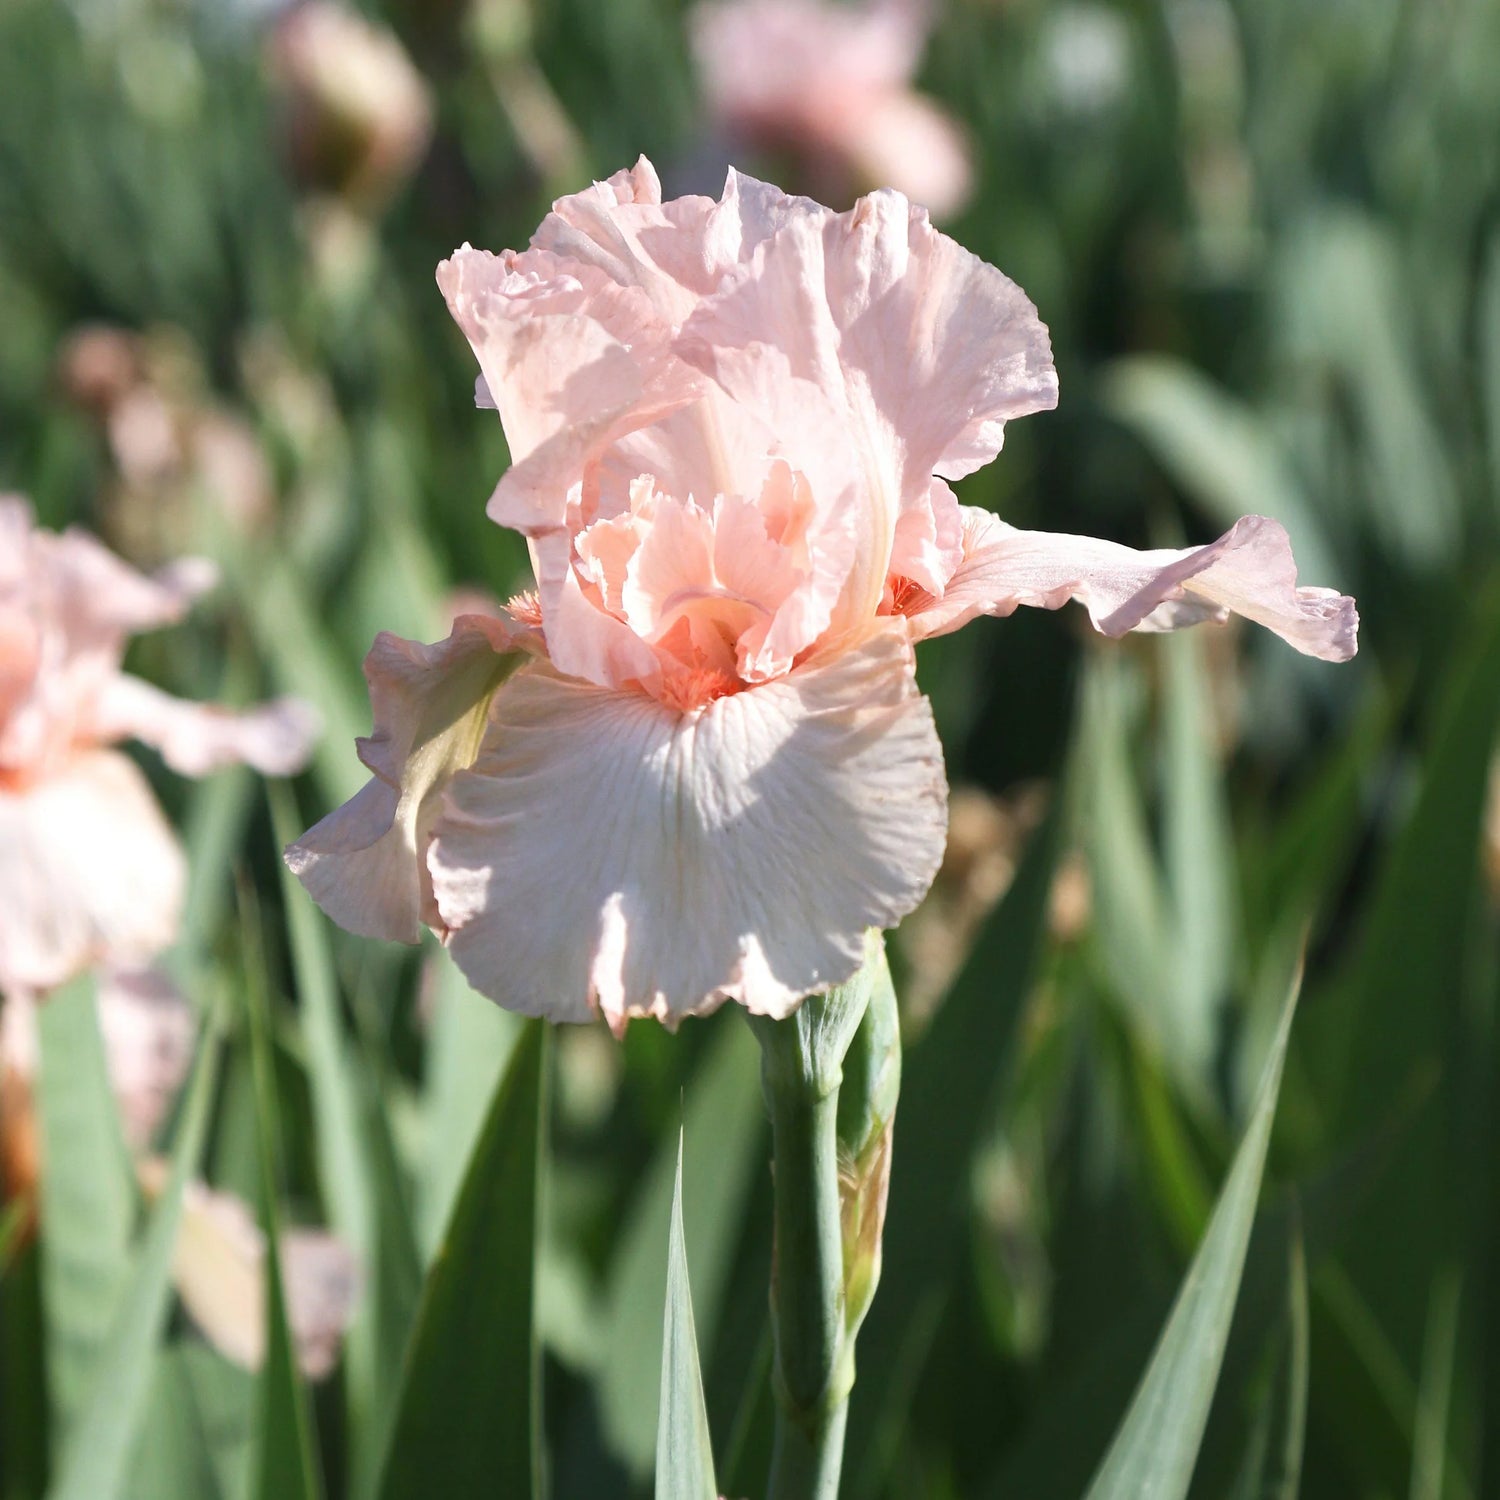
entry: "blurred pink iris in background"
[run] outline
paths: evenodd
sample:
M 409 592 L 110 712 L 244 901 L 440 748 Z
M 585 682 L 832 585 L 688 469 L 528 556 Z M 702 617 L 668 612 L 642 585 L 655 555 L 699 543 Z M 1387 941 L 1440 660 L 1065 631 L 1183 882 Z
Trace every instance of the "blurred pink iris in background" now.
M 157 1136 L 186 1080 L 197 1033 L 197 1018 L 191 1004 L 163 973 L 143 970 L 101 974 L 96 993 L 98 1022 L 108 1076 L 118 1110 L 123 1138 L 146 1196 L 153 1199 L 167 1183 L 168 1163 L 151 1153 Z M 249 1207 L 239 1198 L 197 1182 L 188 1184 L 173 1265 L 175 1286 L 194 1322 L 222 1355 L 247 1368 L 258 1369 L 265 1354 L 265 1237 Z M 336 1364 L 362 1282 L 353 1254 L 338 1237 L 318 1229 L 290 1228 L 280 1234 L 279 1247 L 289 1327 L 300 1369 L 312 1379 L 327 1376 Z M 37 1192 L 42 1169 L 34 1092 L 40 1060 L 37 1001 L 23 993 L 10 996 L 0 1012 L 0 1156 L 9 1199 L 27 1201 Z
M 317 718 L 306 705 L 285 699 L 242 713 L 178 700 L 120 669 L 129 635 L 176 622 L 214 578 L 211 566 L 187 560 L 152 577 L 138 573 L 80 530 L 55 534 L 36 527 L 29 506 L 17 497 L 0 497 L 0 995 L 42 993 L 93 967 L 140 967 L 176 939 L 186 875 L 183 853 L 140 769 L 113 744 L 132 737 L 155 747 L 170 768 L 193 777 L 239 761 L 268 774 L 289 774 L 302 767 L 316 732 Z
M 831 0 L 707 0 L 691 13 L 691 39 L 707 109 L 735 145 L 792 156 L 812 190 L 833 200 L 875 185 L 890 185 L 944 220 L 962 210 L 971 195 L 973 172 L 968 142 L 956 120 L 911 86 L 930 29 L 930 7 L 919 0 L 880 0 L 852 5 Z
M 424 922 L 442 933 L 471 984 L 509 1009 L 559 1020 L 678 1018 L 732 1000 L 776 1017 L 858 969 L 867 928 L 892 926 L 921 900 L 943 856 L 947 781 L 929 706 L 915 683 L 913 644 L 978 616 L 1080 600 L 1106 635 L 1246 615 L 1311 655 L 1342 661 L 1355 652 L 1354 602 L 1325 589 L 1299 588 L 1286 533 L 1276 522 L 1249 516 L 1208 547 L 1145 553 L 1091 538 L 1019 530 L 959 502 L 949 484 L 996 457 L 1006 421 L 1054 406 L 1058 388 L 1046 329 L 1017 285 L 940 233 L 899 192 L 875 192 L 842 215 L 732 171 L 722 197 L 662 200 L 655 171 L 644 161 L 554 206 L 526 251 L 495 256 L 466 247 L 439 268 L 439 283 L 481 366 L 480 401 L 498 408 L 514 461 L 490 500 L 489 516 L 529 538 L 537 585 L 498 620 L 469 615 L 436 647 L 381 636 L 366 662 L 376 729 L 360 748 L 374 779 L 288 851 L 290 864 L 333 918 L 357 932 L 415 941 Z

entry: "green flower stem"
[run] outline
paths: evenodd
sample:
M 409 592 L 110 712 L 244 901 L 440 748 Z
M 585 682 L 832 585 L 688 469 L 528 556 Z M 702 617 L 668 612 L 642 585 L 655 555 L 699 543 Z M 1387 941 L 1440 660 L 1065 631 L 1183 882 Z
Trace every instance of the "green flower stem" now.
M 854 1337 L 878 1275 L 878 1222 L 872 1258 L 868 1217 L 853 1206 L 869 1201 L 865 1163 L 888 1164 L 889 1129 L 899 1068 L 880 1067 L 862 1054 L 869 1046 L 892 1046 L 894 1007 L 880 934 L 871 933 L 864 967 L 848 984 L 805 1000 L 794 1016 L 782 1022 L 751 1018 L 763 1055 L 763 1084 L 773 1135 L 775 1248 L 770 1302 L 776 1350 L 777 1417 L 769 1500 L 837 1500 L 848 1400 L 854 1381 Z M 864 1141 L 841 1138 L 839 1096 L 847 1056 L 853 1100 L 844 1120 L 874 1121 L 876 1097 L 884 1150 L 869 1152 Z M 882 1025 L 865 1024 L 871 1011 L 879 1013 Z M 878 1075 L 885 1086 L 871 1089 L 870 1080 Z M 876 1195 L 883 1210 L 883 1180 Z M 865 1233 L 849 1232 L 863 1220 Z
M 848 1394 L 853 1382 L 852 1358 L 845 1355 L 843 1265 L 837 1146 L 837 1091 L 823 1093 L 793 1077 L 772 1085 L 769 1068 L 767 1080 L 775 1165 L 775 1257 L 771 1293 L 772 1317 L 776 1336 L 778 1413 L 771 1500 L 831 1500 L 837 1494 Z

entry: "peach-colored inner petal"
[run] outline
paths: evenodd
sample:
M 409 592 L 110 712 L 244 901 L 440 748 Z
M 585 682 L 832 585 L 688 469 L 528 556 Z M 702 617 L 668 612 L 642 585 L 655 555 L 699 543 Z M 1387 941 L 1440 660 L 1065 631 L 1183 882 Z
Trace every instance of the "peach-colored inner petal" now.
M 781 460 L 772 460 L 756 497 L 718 493 L 708 504 L 662 492 L 651 475 L 640 476 L 629 486 L 629 509 L 581 528 L 571 540 L 572 569 L 580 591 L 594 607 L 615 619 L 652 650 L 660 671 L 646 686 L 658 696 L 681 707 L 694 707 L 786 671 L 798 655 L 813 645 L 826 626 L 828 610 L 817 608 L 817 597 L 831 593 L 822 555 L 814 545 L 819 509 L 806 477 Z

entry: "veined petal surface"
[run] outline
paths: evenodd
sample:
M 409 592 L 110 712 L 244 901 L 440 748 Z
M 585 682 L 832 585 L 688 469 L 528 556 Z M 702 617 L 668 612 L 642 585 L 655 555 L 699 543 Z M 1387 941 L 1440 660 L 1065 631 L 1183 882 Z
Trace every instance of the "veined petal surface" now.
M 919 592 L 905 607 L 917 639 L 953 631 L 980 614 L 1008 615 L 1021 605 L 1056 609 L 1073 599 L 1085 605 L 1097 630 L 1114 637 L 1132 630 L 1162 631 L 1237 614 L 1266 627 L 1303 653 L 1338 663 L 1352 658 L 1357 648 L 1358 615 L 1353 600 L 1330 589 L 1298 586 L 1296 567 L 1286 529 L 1271 518 L 1245 516 L 1218 540 L 1202 547 L 1140 551 L 1093 537 L 1020 530 L 983 511 L 965 507 L 964 559 L 939 600 Z
M 374 775 L 358 794 L 325 817 L 285 851 L 286 862 L 326 913 L 347 930 L 363 935 L 416 943 L 423 923 L 438 922 L 423 857 L 441 791 L 451 776 L 474 759 L 491 696 L 527 650 L 538 649 L 534 631 L 506 619 L 464 614 L 445 641 L 428 646 L 382 632 L 365 660 L 365 673 L 370 689 L 374 731 L 358 743 L 360 758 Z
M 471 769 L 454 777 L 428 853 L 434 892 L 453 956 L 475 987 L 512 1011 L 578 1022 L 600 1011 L 618 1032 L 634 1016 L 653 1016 L 669 1024 L 733 998 L 759 1014 L 786 1015 L 806 993 L 843 981 L 860 966 L 866 929 L 891 925 L 921 900 L 942 856 L 947 790 L 930 708 L 916 689 L 905 632 L 884 628 L 858 645 L 759 686 L 681 713 L 639 693 L 621 693 L 563 678 L 539 666 L 518 675 L 495 696 L 483 748 Z

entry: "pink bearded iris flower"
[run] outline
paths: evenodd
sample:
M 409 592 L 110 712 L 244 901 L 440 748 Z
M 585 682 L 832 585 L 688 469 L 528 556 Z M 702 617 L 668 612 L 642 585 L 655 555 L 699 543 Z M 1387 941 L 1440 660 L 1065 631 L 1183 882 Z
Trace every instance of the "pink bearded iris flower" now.
M 19 498 L 0 496 L 0 994 L 44 993 L 92 966 L 140 966 L 175 939 L 185 884 L 184 856 L 143 775 L 112 743 L 132 737 L 153 745 L 172 769 L 195 776 L 238 761 L 275 775 L 301 768 L 315 733 L 315 717 L 307 706 L 286 699 L 242 714 L 183 702 L 120 670 L 128 635 L 180 620 L 191 600 L 213 580 L 207 563 L 187 561 L 153 578 L 137 573 L 83 532 L 50 533 L 35 527 L 29 506 Z
M 1046 329 L 1015 284 L 941 234 L 898 193 L 876 192 L 842 215 L 731 172 L 723 197 L 663 201 L 646 160 L 556 205 L 525 252 L 494 256 L 464 247 L 438 269 L 439 284 L 479 360 L 481 404 L 497 406 L 514 459 L 488 506 L 491 518 L 528 536 L 538 584 L 499 620 L 468 616 L 436 647 L 381 636 L 367 661 L 376 729 L 360 748 L 374 779 L 288 851 L 290 864 L 333 918 L 355 931 L 415 941 L 422 921 L 440 931 L 472 984 L 510 1010 L 562 1020 L 654 1016 L 670 1024 L 730 999 L 776 1017 L 858 969 L 866 928 L 894 925 L 926 892 L 944 851 L 946 787 L 941 749 L 913 671 L 913 643 L 983 614 L 1080 600 L 1107 635 L 1245 614 L 1311 654 L 1342 661 L 1355 651 L 1354 604 L 1326 590 L 1299 588 L 1285 532 L 1253 516 L 1207 547 L 1143 553 L 1089 538 L 1020 531 L 958 502 L 948 483 L 996 457 L 1006 420 L 1054 406 L 1058 389 Z

